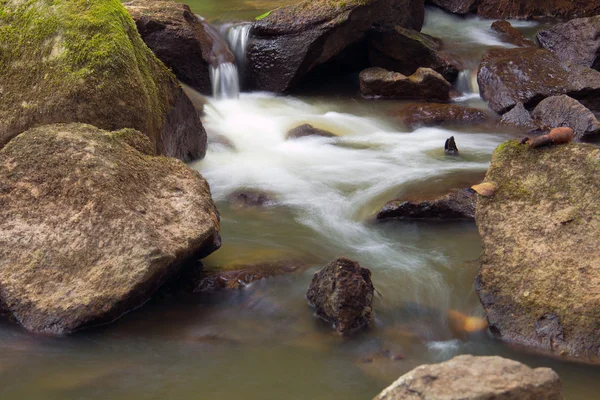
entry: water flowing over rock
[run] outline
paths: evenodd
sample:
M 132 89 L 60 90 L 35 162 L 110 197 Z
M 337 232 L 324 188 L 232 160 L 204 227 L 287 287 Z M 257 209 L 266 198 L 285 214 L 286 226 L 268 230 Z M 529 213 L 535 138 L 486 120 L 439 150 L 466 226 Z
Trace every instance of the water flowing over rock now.
M 11 44 L 0 51 L 0 86 L 4 95 L 0 106 L 0 148 L 14 136 L 34 126 L 52 123 L 84 122 L 105 129 L 135 128 L 147 135 L 159 153 L 187 160 L 204 157 L 206 149 L 206 135 L 195 109 L 174 77 L 146 46 L 140 37 L 131 18 L 118 0 L 77 0 L 53 4 L 30 0 L 4 3 L 0 15 L 0 26 L 12 28 L 0 30 L 0 42 Z M 22 32 L 27 32 L 28 40 L 21 40 Z
M 318 316 L 333 323 L 337 332 L 341 334 L 350 334 L 367 326 L 371 323 L 373 316 L 372 304 L 374 289 L 371 279 L 371 272 L 367 269 L 360 266 L 358 262 L 342 257 L 330 263 L 314 275 L 307 293 L 307 299 L 315 307 Z
M 41 126 L 20 134 L 0 150 L 0 297 L 4 305 L 23 326 L 32 331 L 58 334 L 69 333 L 94 324 L 109 322 L 143 303 L 170 277 L 178 273 L 180 264 L 190 258 L 206 256 L 220 246 L 219 214 L 212 200 L 208 185 L 201 175 L 178 160 L 156 156 L 152 144 L 138 131 L 127 129 L 110 133 L 85 124 Z
M 412 75 L 408 77 L 400 73 L 388 71 L 382 68 L 373 67 L 365 70 L 360 73 L 360 85 L 361 93 L 366 96 L 400 99 L 398 98 L 419 99 L 437 101 L 450 101 L 450 96 L 451 84 L 447 81 L 438 73 L 428 68 L 420 68 Z
M 526 400 L 563 400 L 562 386 L 559 376 L 552 370 L 548 368 L 542 368 L 532 369 L 522 363 L 496 356 L 486 357 L 477 357 L 469 355 L 461 355 L 440 364 L 422 365 L 404 375 L 378 395 L 374 400 L 415 400 L 419 399 L 432 400 L 511 400 L 515 399 Z
M 424 9 L 423 0 L 352 0 L 345 2 L 332 2 L 328 0 L 308 0 L 302 3 L 283 7 L 273 10 L 269 15 L 253 24 L 248 49 L 248 63 L 246 73 L 246 82 L 249 90 L 262 90 L 274 92 L 285 92 L 295 87 L 307 74 L 318 66 L 328 63 L 355 45 L 366 40 L 367 32 L 377 23 L 392 23 L 401 27 L 421 30 L 424 18 Z M 348 59 L 359 60 L 361 55 L 353 55 Z
M 494 22 L 491 26 L 492 30 L 493 30 L 501 34 L 501 38 L 506 42 L 514 45 L 520 47 L 537 47 L 535 43 L 528 39 L 519 31 L 511 25 L 509 21 L 503 20 Z
M 234 56 L 239 75 L 240 89 L 245 87 L 246 66 L 247 50 L 250 32 L 252 24 L 244 22 L 241 23 L 225 24 L 221 26 L 220 31 L 221 34 L 225 39 L 229 45 L 229 47 Z
M 595 17 L 575 19 L 566 23 L 558 24 L 550 29 L 537 32 L 537 39 L 541 46 L 553 52 L 561 60 L 569 60 L 583 66 L 599 70 L 600 68 L 600 16 Z
M 395 26 L 393 27 L 380 27 L 371 31 L 369 35 L 369 59 L 371 66 L 378 67 L 408 75 L 413 74 L 420 67 L 430 68 L 441 74 L 447 80 L 451 82 L 455 81 L 461 68 L 459 62 L 455 60 L 448 54 L 442 51 L 442 42 L 438 39 L 411 29 Z
M 524 48 L 515 49 L 493 49 L 484 54 L 478 71 L 478 82 L 481 93 L 481 97 L 489 103 L 490 108 L 499 113 L 505 113 L 519 103 L 523 103 L 526 108 L 530 109 L 536 106 L 544 98 L 556 95 L 566 94 L 578 100 L 592 110 L 600 110 L 600 72 L 576 64 L 570 61 L 562 61 L 549 51 L 544 49 Z
M 598 324 L 600 316 L 600 252 L 596 243 L 600 229 L 600 204 L 597 200 L 600 192 L 597 182 L 600 169 L 600 150 L 590 145 L 572 143 L 564 145 L 535 148 L 512 141 L 501 145 L 495 152 L 485 180 L 494 182 L 497 188 L 495 195 L 488 198 L 478 197 L 475 219 L 483 241 L 484 250 L 476 280 L 476 289 L 487 315 L 491 332 L 503 340 L 562 356 L 597 363 L 600 359 L 600 328 Z
M 398 118 L 409 127 L 413 129 L 422 126 L 437 126 L 445 124 L 468 124 L 483 123 L 489 119 L 488 114 L 480 109 L 465 107 L 453 104 L 445 104 L 427 103 L 425 104 L 416 104 L 407 106 L 401 109 L 398 113 Z
M 590 110 L 585 107 L 578 101 L 565 95 L 553 96 L 545 99 L 533 110 L 531 114 L 538 124 L 547 129 L 559 127 L 569 127 L 575 132 L 576 138 L 585 140 L 594 139 L 600 131 L 600 122 Z
M 442 197 L 432 200 L 427 200 L 419 202 L 396 200 L 387 203 L 377 214 L 377 221 L 384 221 L 394 219 L 407 220 L 418 219 L 441 220 L 474 219 L 476 198 L 475 193 L 472 189 L 465 189 L 452 192 Z
M 291 129 L 287 134 L 287 139 L 297 139 L 310 136 L 331 137 L 336 137 L 336 135 L 330 132 L 320 129 L 316 128 L 309 124 L 304 124 Z

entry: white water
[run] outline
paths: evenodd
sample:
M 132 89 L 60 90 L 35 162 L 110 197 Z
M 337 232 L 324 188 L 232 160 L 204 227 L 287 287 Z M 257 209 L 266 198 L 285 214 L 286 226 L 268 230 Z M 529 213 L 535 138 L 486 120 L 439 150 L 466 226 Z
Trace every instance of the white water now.
M 220 33 L 228 43 L 231 51 L 234 55 L 236 60 L 236 63 L 239 67 L 242 71 L 246 62 L 246 53 L 249 35 L 250 34 L 251 24 L 245 23 L 240 24 L 226 24 L 220 27 Z
M 231 63 L 222 63 L 215 66 L 210 66 L 210 77 L 212 85 L 212 90 L 213 96 L 217 99 L 238 99 L 240 92 L 239 77 L 238 70 L 235 64 Z

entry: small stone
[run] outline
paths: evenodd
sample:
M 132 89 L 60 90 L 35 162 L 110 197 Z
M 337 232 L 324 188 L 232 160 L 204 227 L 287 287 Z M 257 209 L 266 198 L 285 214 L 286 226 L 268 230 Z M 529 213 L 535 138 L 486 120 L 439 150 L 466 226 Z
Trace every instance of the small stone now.
M 456 144 L 454 137 L 452 136 L 446 140 L 444 148 L 445 152 L 445 154 L 452 155 L 458 155 L 459 151 Z

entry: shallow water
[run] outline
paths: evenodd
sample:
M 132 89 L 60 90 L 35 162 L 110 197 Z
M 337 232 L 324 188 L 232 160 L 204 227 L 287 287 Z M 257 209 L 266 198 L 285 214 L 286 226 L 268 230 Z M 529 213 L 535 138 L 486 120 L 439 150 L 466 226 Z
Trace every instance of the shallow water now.
M 308 399 L 370 399 L 402 374 L 420 364 L 445 360 L 459 354 L 496 354 L 523 361 L 529 365 L 553 367 L 561 376 L 569 399 L 596 399 L 600 384 L 600 369 L 524 353 L 499 343 L 485 334 L 463 336 L 449 329 L 447 314 L 452 309 L 474 316 L 484 315 L 472 285 L 482 245 L 474 223 L 413 222 L 374 224 L 372 215 L 387 201 L 399 197 L 410 199 L 433 196 L 480 181 L 487 168 L 494 147 L 516 134 L 487 130 L 425 128 L 410 132 L 390 115 L 403 103 L 363 100 L 351 90 L 345 98 L 333 98 L 325 89 L 319 96 L 283 97 L 263 93 L 241 94 L 240 100 L 211 100 L 203 120 L 211 141 L 206 159 L 192 165 L 208 179 L 222 216 L 223 247 L 204 261 L 207 268 L 227 267 L 261 261 L 302 260 L 309 268 L 296 273 L 256 282 L 240 291 L 180 298 L 162 296 L 110 325 L 64 338 L 33 336 L 8 321 L 0 320 L 0 399 L 129 399 Z M 375 327 L 349 340 L 335 336 L 328 324 L 316 318 L 303 297 L 314 272 L 341 254 L 354 259 L 370 269 L 377 289 Z M 488 21 L 461 19 L 429 11 L 425 32 L 454 39 L 452 49 L 469 61 L 490 45 L 500 45 L 487 29 Z M 228 0 L 221 2 L 191 1 L 194 11 L 213 19 L 224 14 L 223 20 L 243 19 L 282 2 Z M 262 209 L 237 209 L 226 201 L 230 192 L 249 188 L 268 191 L 278 204 Z M 337 134 L 338 138 L 308 138 L 286 141 L 286 131 L 305 122 Z M 454 135 L 462 155 L 447 158 L 443 152 L 444 140 Z M 486 107 L 474 94 L 464 99 L 471 106 Z M 528 25 L 523 27 L 533 33 L 535 27 Z

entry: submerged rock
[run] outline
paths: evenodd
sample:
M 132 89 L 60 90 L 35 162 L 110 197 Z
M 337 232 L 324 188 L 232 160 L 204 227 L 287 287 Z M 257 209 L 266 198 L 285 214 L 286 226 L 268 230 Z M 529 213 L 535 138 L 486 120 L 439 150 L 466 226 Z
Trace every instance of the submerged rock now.
M 441 40 L 435 38 L 412 29 L 408 29 L 397 26 L 391 27 L 380 27 L 371 31 L 369 35 L 369 59 L 371 66 L 378 67 L 408 75 L 415 73 L 419 67 L 430 68 L 442 75 L 446 80 L 453 82 L 457 78 L 461 65 L 449 55 L 443 52 Z
M 0 51 L 0 89 L 3 98 L 0 104 L 0 148 L 16 135 L 32 127 L 52 123 L 84 122 L 108 130 L 134 128 L 145 134 L 159 153 L 188 161 L 205 155 L 207 138 L 196 110 L 179 85 L 173 74 L 154 56 L 141 39 L 131 18 L 118 0 L 78 0 L 53 3 L 25 0 L 3 3 L 0 19 L 0 42 L 11 44 Z
M 551 51 L 561 60 L 569 60 L 585 67 L 596 69 L 600 69 L 600 16 L 595 17 L 575 19 L 565 23 L 558 24 L 547 30 L 542 30 L 537 33 L 537 37 L 538 41 L 542 47 Z
M 503 20 L 494 22 L 491 26 L 492 30 L 493 30 L 501 34 L 501 38 L 506 42 L 514 45 L 520 47 L 537 47 L 535 43 L 528 39 L 518 30 L 511 25 L 509 21 Z
M 85 124 L 43 126 L 32 129 L 14 138 L 0 152 L 0 297 L 3 304 L 27 330 L 57 334 L 69 333 L 91 325 L 109 322 L 147 301 L 166 279 L 178 273 L 180 264 L 189 258 L 206 256 L 220 245 L 218 212 L 212 200 L 208 185 L 201 175 L 178 160 L 155 156 L 154 147 L 147 138 L 135 130 L 127 129 L 109 133 Z
M 486 357 L 476 357 L 469 355 L 461 355 L 440 364 L 422 365 L 404 375 L 378 395 L 374 400 L 407 400 L 412 399 L 441 400 L 501 400 L 526 399 L 563 400 L 562 386 L 558 375 L 552 370 L 548 368 L 540 368 L 534 369 L 515 361 L 496 356 Z
M 326 0 L 307 0 L 301 3 L 277 8 L 265 17 L 253 24 L 248 49 L 248 63 L 246 73 L 247 85 L 250 90 L 262 90 L 274 92 L 283 92 L 294 88 L 307 74 L 318 66 L 330 62 L 352 47 L 366 40 L 367 32 L 377 23 L 393 23 L 402 27 L 420 30 L 424 19 L 424 9 L 423 0 L 352 0 L 341 2 Z M 355 62 L 364 57 L 360 54 L 351 54 L 346 59 Z
M 522 129 L 526 131 L 532 131 L 537 130 L 540 128 L 536 122 L 534 121 L 529 112 L 524 106 L 523 103 L 517 103 L 511 110 L 503 115 L 500 121 L 501 125 L 514 127 Z
M 241 189 L 230 194 L 227 198 L 228 201 L 235 206 L 240 207 L 264 207 L 271 206 L 277 204 L 277 201 L 274 196 L 270 193 L 256 189 Z
M 475 108 L 465 107 L 453 104 L 447 104 L 428 103 L 424 104 L 417 104 L 406 106 L 399 111 L 399 117 L 401 121 L 409 127 L 413 129 L 422 126 L 436 126 L 446 124 L 469 124 L 482 123 L 489 119 L 488 114 L 481 110 Z
M 547 129 L 559 127 L 568 127 L 574 130 L 577 139 L 589 140 L 595 138 L 600 131 L 600 123 L 593 113 L 578 101 L 565 95 L 554 96 L 544 99 L 532 112 L 532 117 L 537 121 L 539 125 Z
M 235 63 L 235 59 L 227 44 L 217 31 L 204 21 L 200 21 L 192 12 L 188 6 L 171 0 L 134 0 L 124 4 L 127 10 L 135 21 L 138 30 L 144 41 L 159 59 L 173 71 L 177 78 L 201 93 L 211 95 L 212 91 L 210 76 L 210 67 L 223 63 Z
M 326 267 L 315 273 L 307 293 L 307 300 L 315 307 L 318 316 L 333 323 L 337 332 L 341 334 L 350 334 L 367 326 L 371 323 L 373 316 L 372 304 L 374 291 L 374 287 L 371 280 L 371 272 L 367 269 L 360 266 L 358 262 L 342 257 L 330 263 Z
M 304 124 L 290 130 L 286 135 L 287 139 L 296 139 L 309 136 L 334 137 L 336 137 L 336 135 L 330 132 L 316 128 L 309 124 Z
M 475 193 L 472 189 L 464 189 L 455 191 L 436 199 L 418 202 L 412 202 L 399 200 L 395 200 L 388 203 L 377 213 L 377 221 L 384 221 L 392 219 L 401 219 L 405 220 L 416 219 L 437 219 L 441 220 L 474 219 L 476 198 Z
M 437 101 L 450 101 L 450 96 L 451 84 L 447 81 L 438 73 L 428 68 L 420 68 L 412 75 L 408 77 L 400 73 L 388 71 L 382 68 L 373 67 L 365 70 L 360 73 L 360 88 L 363 95 L 368 96 L 401 99 L 399 98 L 419 99 Z
M 600 230 L 600 190 L 597 179 L 600 168 L 600 150 L 590 145 L 572 143 L 535 149 L 512 141 L 501 145 L 495 152 L 485 180 L 496 182 L 497 190 L 494 196 L 487 198 L 479 197 L 477 203 L 476 220 L 483 242 L 484 251 L 476 280 L 476 289 L 486 312 L 491 332 L 503 340 L 559 355 L 598 363 L 600 352 L 600 330 L 598 324 L 600 314 L 600 255 L 596 241 Z
M 592 110 L 600 110 L 600 72 L 576 64 L 570 61 L 561 60 L 548 50 L 529 48 L 519 48 L 515 49 L 491 49 L 484 55 L 479 67 L 478 82 L 482 98 L 487 101 L 492 109 L 499 113 L 507 112 L 519 103 L 523 103 L 525 107 L 529 109 L 534 107 L 544 98 L 556 95 L 566 94 L 580 101 Z

